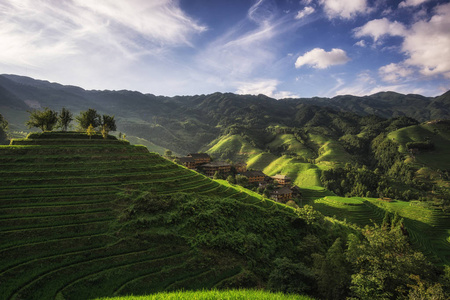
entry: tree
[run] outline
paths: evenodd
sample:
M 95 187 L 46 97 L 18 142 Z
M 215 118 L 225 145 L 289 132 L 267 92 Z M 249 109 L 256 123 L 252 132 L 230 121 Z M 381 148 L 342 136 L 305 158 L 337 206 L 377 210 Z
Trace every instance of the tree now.
M 318 288 L 320 293 L 324 299 L 345 299 L 347 295 L 347 290 L 350 283 L 350 273 L 342 245 L 341 239 L 337 238 L 334 243 L 329 249 L 325 256 L 318 254 L 313 254 L 314 262 L 314 272 L 317 278 Z
M 91 136 L 95 134 L 95 131 L 93 125 L 91 125 L 93 124 L 89 125 L 86 131 L 86 132 L 90 139 L 91 139 Z
M 106 128 L 104 129 L 108 132 L 112 131 L 116 131 L 116 125 L 115 121 L 114 116 L 104 115 L 102 117 L 102 126 Z
M 268 286 L 270 290 L 278 292 L 303 294 L 311 290 L 314 285 L 314 278 L 312 273 L 302 262 L 296 263 L 292 262 L 289 258 L 284 257 L 275 259 L 274 263 L 275 265 L 269 277 Z
M 171 150 L 167 149 L 166 149 L 164 153 L 164 156 L 170 158 L 171 158 L 173 153 L 172 152 Z
M 0 144 L 9 144 L 9 142 L 8 137 L 6 132 L 8 129 L 8 123 L 6 119 L 5 120 L 1 114 L 0 115 Z
M 67 131 L 71 121 L 73 120 L 72 116 L 73 116 L 71 112 L 65 108 L 63 107 L 60 113 L 59 114 L 58 123 L 58 127 L 61 128 L 62 131 Z
M 352 250 L 354 258 L 352 259 L 354 272 L 351 278 L 351 284 L 350 288 L 354 296 L 360 299 L 396 299 L 407 296 L 411 286 L 416 285 L 415 275 L 419 276 L 425 282 L 436 282 L 436 275 L 431 264 L 426 259 L 422 253 L 414 251 L 411 247 L 407 237 L 403 235 L 399 227 L 394 227 L 390 231 L 377 226 L 373 228 L 366 227 L 363 232 L 365 239 L 357 247 Z
M 79 124 L 80 129 L 83 131 L 88 129 L 91 125 L 94 129 L 98 127 L 102 124 L 100 115 L 99 115 L 95 109 L 90 108 L 86 111 L 80 113 L 76 118 L 76 119 Z
M 58 113 L 55 111 L 51 110 L 48 108 L 44 108 L 44 111 L 36 110 L 29 111 L 30 115 L 29 119 L 26 123 L 29 129 L 30 128 L 34 127 L 39 128 L 43 131 L 52 131 L 58 121 Z
M 236 175 L 236 184 L 243 186 L 247 185 L 248 183 L 248 177 L 247 177 L 243 175 Z
M 226 180 L 227 180 L 228 183 L 233 184 L 236 182 L 235 179 L 236 178 L 232 175 L 229 175 Z

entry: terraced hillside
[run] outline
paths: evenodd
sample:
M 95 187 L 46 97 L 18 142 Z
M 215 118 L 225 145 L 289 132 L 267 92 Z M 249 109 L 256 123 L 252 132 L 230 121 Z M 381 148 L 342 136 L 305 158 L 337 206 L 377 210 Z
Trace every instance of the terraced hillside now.
M 414 246 L 425 254 L 437 264 L 450 263 L 450 214 L 425 206 L 421 202 L 415 201 L 408 202 L 395 200 L 396 201 L 388 202 L 373 198 L 363 198 L 357 197 L 347 198 L 334 196 L 329 192 L 325 190 L 305 190 L 304 194 L 308 196 L 304 201 L 310 204 L 316 209 L 326 215 L 355 224 L 361 227 L 366 225 L 381 224 L 387 210 L 393 215 L 396 211 L 402 219 L 403 218 L 411 240 Z
M 12 145 L 0 147 L 0 294 L 2 299 L 86 299 L 95 297 L 147 293 L 185 288 L 200 289 L 231 284 L 235 278 L 240 276 L 244 264 L 240 258 L 230 254 L 221 254 L 222 259 L 211 260 L 209 264 L 200 260 L 198 251 L 176 234 L 179 227 L 172 227 L 174 215 L 173 211 L 158 212 L 133 219 L 134 212 L 139 210 L 137 204 L 122 196 L 134 193 L 145 193 L 167 200 L 178 192 L 220 196 L 224 205 L 237 206 L 240 214 L 255 210 L 263 215 L 268 213 L 289 217 L 289 210 L 269 200 L 263 200 L 231 186 L 226 186 L 175 164 L 154 153 L 149 153 L 144 146 L 131 146 L 128 142 L 114 138 L 104 139 L 96 135 L 89 139 L 84 135 L 73 133 L 45 133 L 32 135 L 27 139 L 13 141 Z M 125 210 L 133 225 L 121 221 Z M 198 222 L 208 220 L 204 215 L 194 216 Z M 152 231 L 141 235 L 137 232 L 136 228 Z M 144 207 L 144 212 L 156 206 Z M 196 223 L 195 229 L 202 224 Z M 211 201 L 206 196 L 204 201 Z

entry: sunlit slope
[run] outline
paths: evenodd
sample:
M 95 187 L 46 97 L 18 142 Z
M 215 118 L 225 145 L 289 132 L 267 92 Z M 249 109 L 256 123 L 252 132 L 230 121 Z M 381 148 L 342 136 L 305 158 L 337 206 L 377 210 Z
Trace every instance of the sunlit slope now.
M 392 132 L 387 137 L 399 143 L 400 144 L 399 151 L 406 153 L 407 152 L 406 145 L 411 142 L 426 142 L 428 141 L 434 145 L 434 150 L 428 151 L 422 151 L 415 155 L 415 159 L 414 163 L 416 163 L 420 166 L 426 165 L 434 169 L 446 170 L 450 170 L 450 125 L 448 123 L 427 124 L 429 123 L 406 127 Z
M 312 191 L 306 190 L 304 194 L 313 196 L 304 200 L 325 215 L 335 217 L 340 220 L 345 220 L 348 222 L 356 224 L 361 227 L 375 223 L 381 224 L 386 211 L 390 212 L 393 215 L 396 211 L 403 220 L 413 244 L 416 247 L 437 263 L 450 263 L 450 215 L 438 210 L 425 206 L 417 201 L 405 202 L 396 200 L 389 202 L 373 198 L 362 198 L 358 197 L 348 198 L 328 195 L 323 191 Z
M 210 143 L 208 147 L 207 153 L 217 159 L 232 159 L 236 161 L 241 160 L 246 160 L 250 157 L 258 154 L 262 152 L 262 151 L 254 146 L 246 139 L 240 135 L 227 135 L 219 138 Z
M 190 289 L 208 289 L 225 284 L 232 285 L 239 277 L 245 265 L 241 257 L 231 253 L 240 253 L 234 244 L 223 254 L 215 250 L 207 252 L 210 259 L 203 261 L 204 254 L 194 249 L 189 237 L 196 241 L 207 243 L 210 239 L 202 240 L 204 233 L 221 236 L 205 229 L 222 228 L 224 238 L 235 231 L 234 226 L 254 228 L 266 228 L 265 220 L 279 218 L 288 220 L 294 216 L 291 209 L 253 195 L 247 191 L 219 183 L 171 162 L 141 146 L 131 146 L 127 142 L 111 138 L 105 140 L 97 135 L 90 139 L 85 135 L 73 133 L 47 133 L 33 135 L 30 139 L 14 141 L 13 146 L 0 147 L 0 295 L 5 299 L 87 299 L 104 296 L 144 294 L 167 290 Z M 276 254 L 296 237 L 300 233 L 291 228 L 289 221 L 282 221 L 283 227 L 257 231 L 252 249 L 260 249 L 259 243 L 278 235 L 271 231 L 283 231 L 284 238 L 277 237 L 269 253 Z M 222 212 L 237 210 L 228 217 Z
M 321 170 L 329 168 L 333 166 L 342 166 L 348 163 L 353 163 L 355 160 L 337 141 L 323 134 L 315 133 L 309 133 L 304 141 L 293 134 L 283 133 L 279 133 L 268 143 L 259 148 L 250 142 L 249 138 L 245 138 L 240 135 L 229 135 L 223 136 L 219 139 L 212 142 L 209 146 L 207 152 L 215 158 L 226 158 L 235 161 L 246 161 L 248 169 L 262 170 L 265 174 L 271 176 L 278 174 L 284 174 L 289 176 L 294 184 L 302 187 L 321 186 L 320 180 Z

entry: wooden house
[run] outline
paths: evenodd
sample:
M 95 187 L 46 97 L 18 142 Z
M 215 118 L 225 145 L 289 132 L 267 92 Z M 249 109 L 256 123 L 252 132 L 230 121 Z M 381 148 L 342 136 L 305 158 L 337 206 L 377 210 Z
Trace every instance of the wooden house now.
M 221 161 L 214 161 L 202 165 L 201 167 L 206 176 L 213 177 L 216 172 L 220 173 L 221 174 L 226 174 L 231 172 L 231 166 L 229 163 Z
M 282 187 L 282 188 L 275 190 L 271 193 L 271 199 L 278 202 L 285 203 L 293 198 L 292 197 L 293 192 L 290 188 L 286 187 Z
M 259 183 L 264 181 L 266 176 L 265 175 L 262 171 L 247 171 L 243 173 L 240 174 L 247 177 L 248 179 L 248 183 Z
M 211 162 L 211 158 L 208 154 L 204 153 L 190 153 L 186 156 L 189 157 L 190 157 L 194 159 L 195 163 L 196 166 L 200 166 L 199 165 Z
M 190 157 L 180 157 L 182 158 L 178 158 L 179 163 L 189 169 L 194 169 L 196 168 L 196 164 L 194 158 Z
M 290 184 L 291 179 L 287 176 L 285 175 L 278 174 L 274 176 L 272 176 L 273 179 L 277 184 L 285 186 Z

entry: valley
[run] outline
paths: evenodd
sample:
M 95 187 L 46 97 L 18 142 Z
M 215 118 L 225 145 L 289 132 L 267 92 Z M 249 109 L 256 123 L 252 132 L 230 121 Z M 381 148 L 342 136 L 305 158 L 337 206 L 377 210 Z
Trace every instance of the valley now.
M 171 97 L 148 95 L 127 91 L 92 91 L 15 76 L 1 75 L 0 112 L 7 125 L 1 128 L 12 140 L 0 148 L 0 293 L 7 299 L 77 299 L 148 294 L 166 291 L 214 289 L 260 289 L 329 299 L 331 294 L 365 299 L 367 273 L 405 288 L 402 292 L 386 284 L 374 288 L 395 297 L 405 297 L 414 289 L 426 287 L 438 294 L 447 292 L 446 278 L 450 261 L 450 123 L 445 104 L 449 101 L 449 92 L 435 98 L 391 93 L 381 93 L 365 97 L 341 96 L 330 99 L 323 98 L 274 100 L 264 96 L 223 94 Z M 248 170 L 261 170 L 266 176 L 287 175 L 302 194 L 287 205 L 274 201 L 255 184 L 229 182 L 226 176 L 213 179 L 175 163 L 181 157 L 199 152 L 234 166 L 244 162 Z M 102 131 L 99 123 L 93 134 L 72 124 L 67 131 L 30 132 L 24 125 L 29 116 L 30 102 L 37 111 L 46 107 L 56 110 L 66 107 L 76 114 L 91 108 L 113 115 L 118 124 L 113 136 Z M 387 273 L 377 273 L 369 264 L 380 259 Z M 335 269 L 342 273 L 343 282 L 336 282 L 326 274 Z M 423 110 L 411 110 L 411 103 L 423 105 Z M 405 274 L 421 275 L 419 282 Z M 372 254 L 374 260 L 358 264 Z

